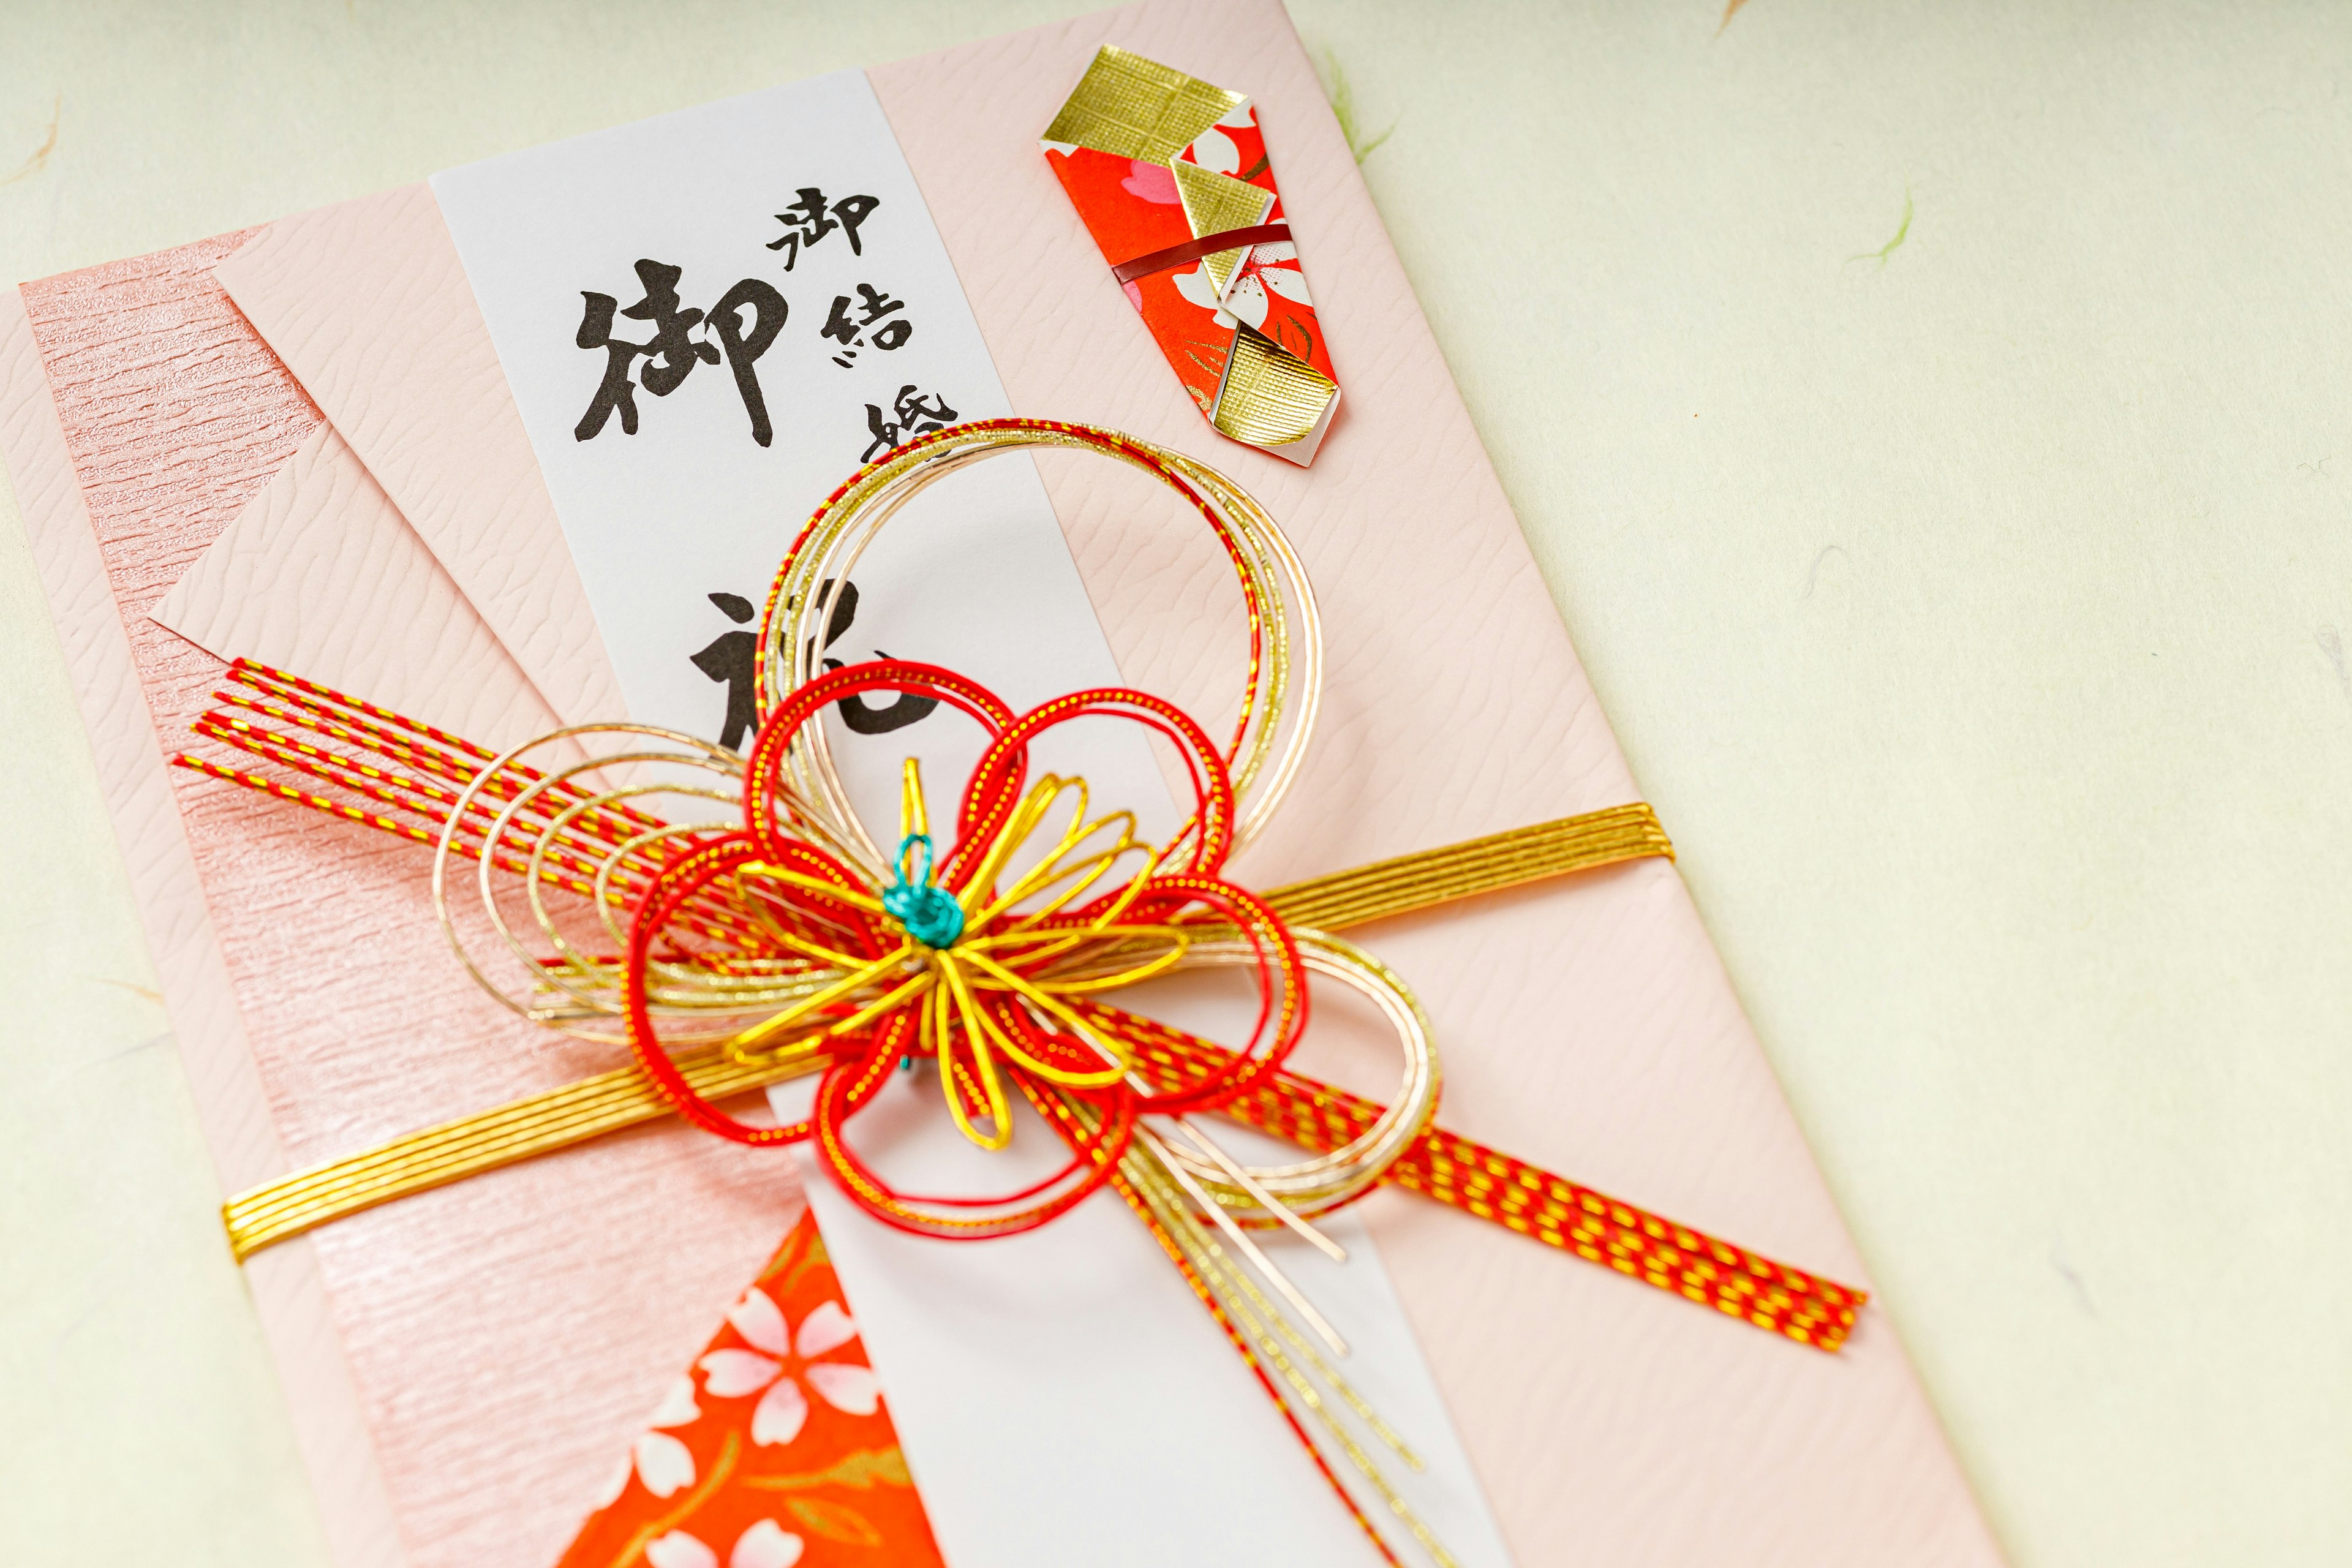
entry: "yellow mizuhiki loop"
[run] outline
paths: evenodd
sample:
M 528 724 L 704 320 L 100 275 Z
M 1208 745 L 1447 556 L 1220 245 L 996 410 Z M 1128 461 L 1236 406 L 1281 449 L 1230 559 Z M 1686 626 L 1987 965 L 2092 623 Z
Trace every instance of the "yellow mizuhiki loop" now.
M 1128 1047 L 1076 1003 L 1189 968 L 1244 962 L 1253 950 L 1189 923 L 1129 918 L 1138 892 L 1202 825 L 1194 822 L 1169 847 L 1142 842 L 1132 812 L 1092 813 L 1083 780 L 1038 779 L 984 847 L 952 912 L 911 879 L 933 853 L 919 773 L 909 758 L 901 782 L 899 850 L 888 856 L 850 805 L 820 722 L 790 736 L 780 802 L 792 832 L 831 852 L 883 895 L 824 882 L 792 867 L 752 862 L 730 878 L 733 898 L 695 905 L 703 947 L 649 967 L 646 1003 L 673 1051 L 716 1044 L 744 1068 L 820 1059 L 827 1046 L 911 1005 L 919 1050 L 942 1063 L 941 1091 L 961 1132 L 988 1148 L 1012 1136 L 1004 1063 L 1063 1089 L 1108 1089 L 1133 1070 Z M 491 988 L 524 1016 L 597 1040 L 619 1041 L 617 964 L 568 935 L 543 891 L 556 865 L 584 869 L 604 940 L 620 944 L 623 906 L 667 858 L 708 839 L 690 814 L 740 804 L 743 784 L 731 753 L 645 725 L 569 731 L 499 757 L 465 787 L 442 837 L 435 880 L 445 928 L 476 977 L 491 984 L 446 903 L 446 868 L 467 823 L 488 817 L 475 886 L 497 943 L 523 965 L 527 984 Z M 1040 422 L 997 422 L 918 443 L 859 475 L 818 513 L 775 584 L 761 652 L 768 705 L 817 673 L 830 584 L 845 582 L 883 527 L 930 485 L 990 457 L 1037 447 L 1103 452 L 1187 486 L 1223 542 L 1249 610 L 1253 646 L 1227 769 L 1239 801 L 1233 849 L 1263 829 L 1301 765 L 1319 699 L 1320 627 L 1303 566 L 1275 521 L 1231 480 L 1182 454 L 1133 439 Z M 1437 1082 L 1425 1023 L 1390 972 L 1310 932 L 1302 942 L 1311 970 L 1366 992 L 1398 1027 L 1408 1058 L 1392 1113 L 1373 1133 L 1332 1154 L 1238 1175 L 1174 1142 L 1181 1170 L 1219 1205 L 1252 1209 L 1269 1200 L 1313 1213 L 1359 1193 L 1428 1118 Z M 873 959 L 855 959 L 854 926 L 895 897 L 916 900 L 956 929 L 941 941 L 908 940 Z M 1092 1065 L 1040 1058 L 996 1011 L 1008 1005 L 1094 1056 Z M 492 864 L 520 857 L 531 943 L 506 910 Z M 1106 906 L 1075 927 L 1056 922 L 1111 887 Z M 616 837 L 613 814 L 652 810 L 688 820 L 644 816 Z M 789 920 L 762 889 L 793 900 Z
M 223 1206 L 233 1255 L 241 1261 L 267 1247 L 377 1205 L 563 1149 L 670 1114 L 669 1109 L 634 1066 L 625 1066 L 300 1170 L 237 1195 Z M 1526 862 L 1496 856 L 1491 838 L 1451 846 L 1274 890 L 1266 900 L 1287 919 L 1329 930 L 1441 908 L 1452 901 L 1635 859 L 1671 856 L 1671 847 L 1648 806 L 1636 804 L 1497 837 L 1506 840 L 1524 836 L 1529 847 Z M 702 1093 L 718 1100 L 817 1072 L 831 1060 L 820 1045 L 797 1043 L 782 1050 L 737 1058 L 719 1043 L 682 1048 L 677 1058 Z
M 1131 812 L 1093 812 L 1083 780 L 1038 779 L 986 847 L 958 900 L 959 940 L 937 948 L 910 939 L 873 960 L 855 959 L 854 926 L 882 906 L 875 892 L 825 883 L 793 867 L 747 864 L 730 883 L 735 896 L 693 908 L 704 940 L 697 956 L 660 959 L 648 973 L 647 1004 L 674 1052 L 716 1045 L 744 1068 L 809 1062 L 901 1007 L 915 1006 L 920 1049 L 950 1065 L 940 1086 L 960 1129 L 992 1148 L 1011 1134 L 1003 1063 L 1071 1089 L 1106 1087 L 1131 1069 L 1129 1048 L 1080 1004 L 1174 972 L 1244 962 L 1252 951 L 1213 925 L 1131 919 L 1133 899 L 1175 850 L 1143 842 Z M 691 813 L 738 807 L 743 784 L 733 754 L 646 725 L 569 730 L 505 754 L 465 784 L 446 822 L 435 874 L 445 928 L 472 973 L 490 984 L 488 957 L 476 958 L 446 901 L 448 863 L 468 822 L 484 825 L 475 884 L 495 945 L 522 965 L 523 982 L 491 988 L 523 1016 L 594 1040 L 621 1043 L 616 962 L 569 934 L 546 892 L 556 882 L 584 884 L 604 942 L 619 946 L 625 904 L 665 859 L 719 829 L 696 826 Z M 1301 764 L 1318 697 L 1320 630 L 1303 568 L 1274 520 L 1228 479 L 1181 454 L 1121 437 L 1112 455 L 1189 483 L 1214 514 L 1261 642 L 1243 694 L 1230 774 L 1242 799 L 1234 844 L 1262 829 Z M 1425 1019 L 1394 974 L 1368 955 L 1315 931 L 1449 890 L 1373 867 L 1302 911 L 1301 955 L 1310 972 L 1366 993 L 1396 1030 L 1406 1055 L 1397 1093 L 1379 1126 L 1327 1155 L 1233 1175 L 1174 1140 L 1178 1163 L 1218 1204 L 1254 1213 L 1268 1198 L 1301 1213 L 1321 1212 L 1360 1192 L 1426 1121 L 1439 1081 Z M 986 458 L 1031 447 L 1105 450 L 1099 433 L 1036 424 L 972 428 L 898 453 L 854 479 L 819 515 L 776 584 L 761 668 L 772 696 L 815 674 L 828 583 L 845 581 L 883 526 L 930 484 Z M 901 781 L 899 853 L 887 856 L 849 805 L 819 722 L 792 736 L 782 804 L 793 831 L 864 872 L 869 889 L 907 879 L 929 843 L 930 815 L 911 758 Z M 1009 1005 L 1095 1056 L 1090 1065 L 1039 1058 L 994 1011 Z M 1543 845 L 1497 841 L 1463 886 L 1502 877 Z M 500 860 L 523 862 L 520 921 L 491 870 Z M 1114 888 L 1108 905 L 1076 928 L 1051 921 Z M 761 889 L 799 900 L 789 921 Z

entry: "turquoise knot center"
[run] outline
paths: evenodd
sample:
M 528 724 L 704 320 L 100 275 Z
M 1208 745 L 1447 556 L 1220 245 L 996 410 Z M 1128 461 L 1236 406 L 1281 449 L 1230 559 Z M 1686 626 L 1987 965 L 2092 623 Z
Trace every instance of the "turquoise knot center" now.
M 929 949 L 944 949 L 952 945 L 964 931 L 964 910 L 950 892 L 932 883 L 933 852 L 929 836 L 919 833 L 902 838 L 894 864 L 895 880 L 880 894 L 884 910 L 901 923 L 910 937 Z M 919 875 L 910 879 L 907 872 L 910 851 L 919 847 L 921 853 Z

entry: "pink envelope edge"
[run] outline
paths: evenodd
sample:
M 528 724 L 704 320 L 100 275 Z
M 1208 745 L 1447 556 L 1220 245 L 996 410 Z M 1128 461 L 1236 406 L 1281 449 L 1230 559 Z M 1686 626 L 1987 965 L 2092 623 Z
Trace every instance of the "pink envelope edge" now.
M 350 692 L 498 752 L 549 733 L 562 725 L 532 682 L 331 425 L 320 425 L 150 612 L 150 618 L 226 662 L 245 658 Z
M 215 276 L 316 403 L 556 714 L 569 724 L 614 717 L 623 710 L 619 687 L 483 320 L 430 190 L 418 184 L 270 224 L 215 269 Z M 373 300 L 375 311 L 349 307 Z
M 1150 1 L 870 70 L 1018 411 L 1129 428 L 1223 468 L 1280 518 L 1307 563 L 1323 609 L 1333 674 L 1316 751 L 1280 822 L 1239 869 L 1255 886 L 1615 803 L 1638 795 L 1302 46 L 1277 0 Z M 1761 1357 L 1703 1313 L 1672 1314 L 1599 1269 L 1571 1270 L 1432 1205 L 1393 1201 L 1367 1205 L 1368 1221 L 1520 1561 L 1989 1563 L 2001 1559 L 1883 1310 L 1871 1312 L 1843 1356 Z M 1373 930 L 1363 937 L 1430 996 L 1449 999 L 1446 1122 L 1628 1199 L 1861 1284 L 1860 1262 L 1677 873 L 1658 861 Z M 1247 93 L 1256 104 L 1349 398 L 1311 471 L 1217 439 L 1171 380 L 1043 160 L 997 155 L 1030 138 L 1106 42 Z M 1221 711 L 1218 661 L 1239 637 L 1238 596 L 1221 597 L 1222 632 L 1194 597 L 1167 592 L 1171 558 L 1118 528 L 1137 492 L 1102 467 L 1047 465 L 1048 489 L 1125 676 L 1200 711 Z M 1653 1416 L 1572 1425 L 1529 1407 L 1534 1381 L 1598 1410 Z M 1520 1359 L 1532 1346 L 1549 1351 L 1542 1381 Z M 1478 654 L 1440 662 L 1429 651 L 1451 643 Z M 1510 1302 L 1510 1333 L 1495 1333 L 1497 1302 Z

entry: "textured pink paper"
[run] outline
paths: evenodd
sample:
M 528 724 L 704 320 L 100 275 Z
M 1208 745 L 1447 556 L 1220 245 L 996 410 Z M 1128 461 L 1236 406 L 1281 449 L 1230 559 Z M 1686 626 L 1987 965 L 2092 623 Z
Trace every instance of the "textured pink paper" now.
M 1129 428 L 1219 465 L 1279 516 L 1305 558 L 1324 614 L 1333 668 L 1317 751 L 1278 826 L 1239 869 L 1257 886 L 1638 797 L 1301 46 L 1276 0 L 1150 2 L 871 71 L 1019 411 Z M 1734 1325 L 1433 1206 L 1390 1195 L 1366 1214 L 1504 1527 L 1522 1563 L 1983 1563 L 2000 1560 L 1889 1324 L 1872 1315 L 1837 1359 L 1769 1344 Z M 1653 861 L 1555 889 L 1370 930 L 1364 937 L 1412 980 L 1447 1050 L 1444 1120 L 1527 1158 L 1792 1261 L 1861 1283 L 1860 1264 L 1676 873 Z M 1043 163 L 1002 154 L 1036 128 L 1105 42 L 1252 93 L 1282 164 L 1288 218 L 1316 266 L 1317 301 L 1349 395 L 1311 471 L 1217 440 L 1175 388 Z M 1236 624 L 1232 591 L 1208 592 L 1209 555 L 1138 531 L 1129 488 L 1088 467 L 1048 465 L 1048 486 L 1127 679 L 1207 711 L 1224 695 L 1202 623 Z
M 19 292 L 0 293 L 0 455 L 7 462 L 37 569 L 67 654 L 69 673 L 202 1123 L 225 1190 L 236 1191 L 289 1165 L 236 1005 L 230 977 L 207 915 L 197 874 L 131 652 Z M 392 1511 L 310 1242 L 305 1237 L 255 1259 L 247 1276 L 289 1400 L 296 1432 L 320 1494 L 334 1500 L 323 1521 L 337 1561 L 349 1568 L 389 1568 L 400 1560 Z
M 377 1461 L 374 1476 L 348 1461 L 350 1434 L 300 1433 L 347 1562 L 524 1565 L 552 1562 L 661 1390 L 707 1339 L 711 1314 L 754 1274 L 799 1211 L 797 1182 L 786 1159 L 746 1160 L 719 1143 L 647 1130 L 610 1138 L 572 1158 L 504 1171 L 341 1223 L 307 1244 Z M 180 897 L 174 918 L 212 921 L 282 1163 L 267 1172 L 223 1162 L 236 1186 L 611 1065 L 501 1012 L 454 964 L 430 919 L 427 855 L 382 835 L 284 808 L 175 769 L 166 776 L 204 892 L 201 908 Z M 96 614 L 118 615 L 154 730 L 173 750 L 213 688 L 221 662 L 145 616 L 158 596 L 318 426 L 318 413 L 214 282 L 209 268 L 241 236 L 27 285 L 24 294 L 113 603 L 52 599 L 73 647 Z M 331 1378 L 332 1344 L 279 1339 L 296 1393 Z M 314 1323 L 316 1298 L 296 1279 L 282 1316 Z
M 312 433 L 152 611 L 152 618 L 222 659 L 249 658 L 333 686 L 499 752 L 546 734 L 562 722 L 337 431 L 324 425 Z
M 239 300 L 267 296 L 281 301 L 265 334 L 555 712 L 572 724 L 613 717 L 622 710 L 618 686 L 482 318 L 430 190 L 419 184 L 366 198 L 372 223 L 340 222 L 338 207 L 290 217 L 260 231 L 218 270 L 222 281 Z M 383 397 L 381 389 L 431 387 L 430 396 Z M 520 450 L 522 465 L 499 459 Z
M 1262 0 L 1154 3 L 872 72 L 1019 409 L 1120 426 L 1196 453 L 1236 474 L 1282 517 L 1306 553 L 1328 616 L 1333 675 L 1319 747 L 1297 796 L 1244 873 L 1262 882 L 1634 797 L 1625 771 L 1287 21 Z M 1387 1197 L 1369 1208 L 1397 1283 L 1522 1563 L 1985 1563 L 1998 1559 L 1885 1321 L 1871 1316 L 1840 1359 L 1804 1352 L 1433 1206 Z M 1423 993 L 1448 1049 L 1447 1121 L 1580 1179 L 1855 1283 L 1860 1268 L 1674 870 L 1654 863 L 1366 934 Z M 387 1480 L 420 1563 L 538 1562 L 493 1527 L 578 1469 L 592 1488 L 629 1422 L 686 1353 L 648 1348 L 696 1336 L 731 1284 L 666 1296 L 607 1247 L 576 1257 L 582 1209 L 610 1216 L 604 1237 L 646 1220 L 601 1150 L 437 1206 L 432 1198 L 327 1233 L 320 1261 Z M 1282 157 L 1292 221 L 1318 258 L 1318 292 L 1351 395 L 1311 473 L 1247 452 L 1201 430 L 1030 147 L 1041 121 L 1105 40 L 1252 90 Z M 1214 711 L 1232 605 L 1210 560 L 1187 541 L 1113 510 L 1141 491 L 1053 462 L 1047 479 L 1129 679 Z M 423 286 L 373 319 L 289 243 L 266 278 L 230 268 L 239 302 L 313 384 L 334 384 L 344 432 L 399 428 L 399 404 L 440 394 L 421 365 L 353 372 L 366 331 L 397 332 L 403 309 L 450 319 Z M 450 289 L 446 233 L 399 192 L 278 230 Z M 452 1228 L 503 1247 L 503 1268 L 571 1268 L 567 1300 L 602 1305 L 560 1324 L 488 1307 L 420 1336 L 415 1303 L 506 1275 L 457 1248 L 425 1250 Z M 537 483 L 520 434 L 413 441 L 393 458 L 352 439 L 374 471 L 412 461 L 431 482 Z M 587 1340 L 648 1379 L 635 1402 L 586 1415 L 556 1356 Z M 347 1084 L 297 1083 L 307 1106 L 377 1088 L 358 1074 Z M 264 1078 L 318 1070 L 256 1038 Z M 523 1475 L 482 1456 L 533 1447 L 556 1458 Z M 454 1106 L 496 1076 L 472 1068 Z M 707 1220 L 712 1235 L 737 1229 L 729 1208 Z M 100 442 L 83 471 L 113 460 Z

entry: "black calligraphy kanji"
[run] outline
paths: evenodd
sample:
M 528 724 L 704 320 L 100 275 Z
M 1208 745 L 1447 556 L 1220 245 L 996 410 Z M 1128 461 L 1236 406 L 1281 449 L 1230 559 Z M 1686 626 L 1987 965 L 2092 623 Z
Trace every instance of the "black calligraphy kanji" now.
M 699 363 L 719 363 L 723 353 L 750 419 L 754 441 L 764 447 L 772 443 L 772 430 L 754 366 L 784 326 L 790 308 L 779 290 L 761 279 L 746 278 L 727 291 L 709 313 L 683 306 L 677 289 L 681 268 L 642 258 L 634 267 L 645 294 L 637 303 L 622 309 L 613 296 L 583 289 L 583 315 L 574 341 L 582 350 L 603 350 L 608 358 L 598 391 L 573 431 L 576 441 L 593 439 L 617 409 L 624 435 L 635 436 L 639 422 L 635 393 L 639 385 L 656 396 L 668 396 Z M 643 342 L 614 337 L 614 314 L 653 324 L 653 336 Z M 716 334 L 719 344 L 697 339 L 698 329 Z M 631 376 L 640 356 L 647 362 Z M 742 315 L 751 311 L 748 328 Z
M 863 257 L 858 230 L 868 216 L 879 205 L 878 198 L 866 195 L 855 195 L 829 204 L 819 187 L 800 187 L 797 200 L 783 212 L 773 216 L 787 227 L 784 234 L 766 246 L 766 249 L 784 251 L 784 269 L 790 272 L 803 248 L 812 247 L 837 227 L 845 234 L 853 255 Z
M 872 344 L 887 352 L 902 346 L 912 335 L 912 325 L 907 319 L 887 320 L 905 309 L 905 302 L 866 284 L 857 284 L 856 319 L 851 319 L 852 296 L 837 295 L 821 335 L 842 345 L 833 363 L 846 367 L 854 363 L 857 349 L 866 345 L 867 329 L 873 329 Z
M 727 686 L 727 703 L 719 745 L 740 753 L 746 739 L 757 733 L 758 718 L 754 680 L 758 634 L 745 627 L 756 613 L 750 600 L 731 593 L 715 592 L 706 595 L 737 626 L 720 635 L 689 659 L 710 680 Z M 861 693 L 842 700 L 836 704 L 845 725 L 855 733 L 868 736 L 886 734 L 922 721 L 939 707 L 939 700 L 903 692 L 889 703 L 878 706 L 868 703 Z M 820 607 L 831 604 L 825 625 L 823 647 L 828 651 L 852 627 L 860 597 L 856 584 L 843 580 L 837 598 L 833 579 L 827 579 L 819 586 L 816 602 Z M 844 659 L 825 657 L 821 662 L 827 672 L 844 668 Z M 888 653 L 876 648 L 875 658 L 888 659 Z
M 939 700 L 903 692 L 891 702 L 878 707 L 868 704 L 862 694 L 845 698 L 836 704 L 844 723 L 854 733 L 869 736 L 886 734 L 926 719 L 939 705 Z M 858 591 L 855 584 L 845 580 L 827 616 L 824 646 L 827 650 L 848 630 L 855 618 L 858 604 Z M 834 580 L 828 579 L 819 587 L 817 603 L 824 605 L 833 595 Z M 822 664 L 828 672 L 845 668 L 843 659 L 828 658 Z M 892 656 L 877 648 L 874 657 L 886 660 Z
M 727 683 L 728 692 L 724 726 L 719 744 L 730 751 L 739 751 L 747 733 L 757 732 L 756 696 L 753 683 L 757 639 L 755 633 L 740 628 L 755 613 L 750 602 L 740 595 L 720 592 L 709 594 L 708 599 L 739 626 L 722 634 L 690 659 L 711 681 Z
M 761 279 L 747 278 L 739 281 L 711 310 L 709 321 L 719 340 L 751 422 L 754 442 L 764 447 L 772 444 L 772 431 L 754 366 L 783 327 L 790 309 L 780 291 Z M 748 307 L 752 312 L 751 329 L 744 331 L 740 313 Z
M 699 358 L 715 364 L 720 357 L 717 347 L 691 341 L 703 312 L 682 308 L 676 288 L 681 269 L 648 259 L 640 259 L 635 267 L 645 295 L 636 304 L 622 309 L 613 296 L 583 290 L 585 308 L 574 342 L 583 350 L 604 349 L 608 356 L 604 375 L 595 398 L 575 430 L 575 438 L 585 441 L 600 432 L 614 408 L 620 409 L 625 435 L 637 432 L 637 414 L 630 372 L 637 355 L 659 362 L 646 365 L 640 383 L 656 396 L 664 396 L 682 383 Z M 654 338 L 643 342 L 614 339 L 612 332 L 616 308 L 622 315 L 655 325 Z
M 877 405 L 866 404 L 868 427 L 872 439 L 860 459 L 861 464 L 869 462 L 915 436 L 943 428 L 958 420 L 959 415 L 938 395 L 923 395 L 912 383 L 900 387 L 893 406 L 893 418 L 886 420 L 883 411 Z

